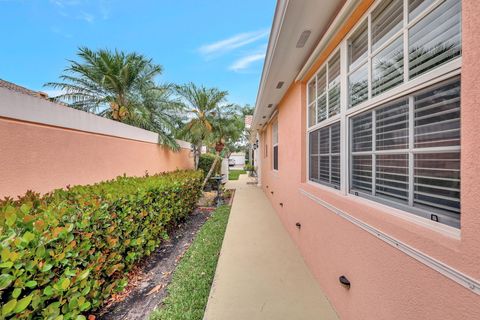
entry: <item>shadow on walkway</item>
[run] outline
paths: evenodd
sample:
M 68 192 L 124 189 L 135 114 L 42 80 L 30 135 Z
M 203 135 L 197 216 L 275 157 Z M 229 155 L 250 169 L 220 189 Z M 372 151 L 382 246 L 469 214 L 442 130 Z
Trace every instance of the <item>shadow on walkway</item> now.
M 272 319 L 276 320 L 287 319 L 338 319 L 337 315 L 305 264 L 298 250 L 280 221 L 262 190 L 258 187 L 247 183 L 250 178 L 242 174 L 239 181 L 229 181 L 227 188 L 235 188 L 236 192 L 215 276 L 205 314 L 204 320 L 237 320 Z

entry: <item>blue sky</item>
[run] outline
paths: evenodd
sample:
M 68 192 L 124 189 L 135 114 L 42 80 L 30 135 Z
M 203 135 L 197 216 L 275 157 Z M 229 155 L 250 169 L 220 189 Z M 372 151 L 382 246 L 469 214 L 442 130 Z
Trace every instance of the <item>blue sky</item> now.
M 230 91 L 229 101 L 241 104 L 248 103 L 254 105 L 276 0 L 61 0 L 0 0 L 0 26 L 1 34 L 0 67 L 0 78 L 34 89 L 54 94 L 50 88 L 42 88 L 44 83 L 56 80 L 68 63 L 66 59 L 74 59 L 78 47 L 117 49 L 142 53 L 164 67 L 164 73 L 157 81 L 178 83 L 193 82 Z

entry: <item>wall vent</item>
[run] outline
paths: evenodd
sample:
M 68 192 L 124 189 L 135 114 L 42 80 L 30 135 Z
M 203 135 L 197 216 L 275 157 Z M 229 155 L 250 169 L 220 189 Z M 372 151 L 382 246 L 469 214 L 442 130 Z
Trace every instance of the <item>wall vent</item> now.
M 311 31 L 310 30 L 306 30 L 302 32 L 297 42 L 296 47 L 297 48 L 303 48 L 305 45 L 311 33 Z

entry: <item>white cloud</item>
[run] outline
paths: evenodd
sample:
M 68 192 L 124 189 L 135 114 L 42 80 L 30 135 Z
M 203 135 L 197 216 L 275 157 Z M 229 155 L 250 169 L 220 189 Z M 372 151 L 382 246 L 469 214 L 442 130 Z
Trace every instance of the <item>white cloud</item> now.
M 78 19 L 80 19 L 86 21 L 88 23 L 93 23 L 95 18 L 94 15 L 87 12 L 81 11 L 79 15 L 78 14 Z
M 201 54 L 209 58 L 213 56 L 220 55 L 233 50 L 255 42 L 264 38 L 268 36 L 269 32 L 268 30 L 261 30 L 257 31 L 238 34 L 226 39 L 222 40 L 209 44 L 202 45 L 198 50 Z
M 79 0 L 50 0 L 50 2 L 59 7 L 63 7 L 62 8 L 66 6 L 78 5 L 82 2 Z
M 109 0 L 100 0 L 99 3 L 99 10 L 103 19 L 106 20 L 110 18 L 111 6 L 111 1 Z
M 249 68 L 252 63 L 262 60 L 265 58 L 265 53 L 254 53 L 256 54 L 251 54 L 243 57 L 237 60 L 231 65 L 229 67 L 230 70 L 238 72 Z

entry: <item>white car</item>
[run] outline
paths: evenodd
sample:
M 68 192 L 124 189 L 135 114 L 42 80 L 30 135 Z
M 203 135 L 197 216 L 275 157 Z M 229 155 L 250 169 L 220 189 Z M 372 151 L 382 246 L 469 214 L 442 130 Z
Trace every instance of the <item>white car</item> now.
M 231 158 L 229 158 L 228 161 L 229 166 L 235 166 L 236 162 L 235 163 L 235 159 Z

